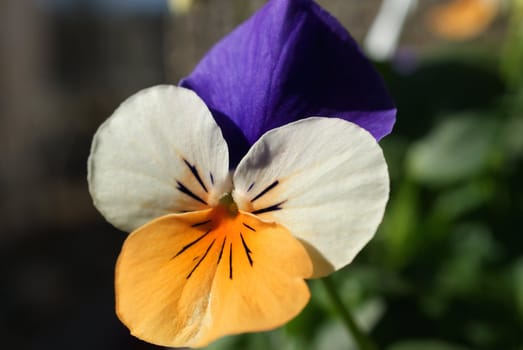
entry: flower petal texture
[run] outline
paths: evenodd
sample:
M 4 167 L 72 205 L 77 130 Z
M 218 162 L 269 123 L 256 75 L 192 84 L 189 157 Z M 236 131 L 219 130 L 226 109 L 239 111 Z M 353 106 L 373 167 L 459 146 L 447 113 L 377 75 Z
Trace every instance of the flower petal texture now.
M 228 180 L 228 155 L 227 146 L 219 128 L 205 104 L 193 91 L 176 86 L 156 86 L 137 93 L 126 100 L 98 130 L 94 137 L 88 164 L 88 176 L 89 188 L 95 205 L 110 223 L 121 229 L 129 232 L 149 221 L 166 214 L 204 209 L 218 200 L 222 193 L 231 189 Z
M 134 336 L 159 345 L 178 347 L 201 347 L 221 336 L 243 332 L 267 330 L 282 325 L 298 314 L 309 300 L 309 292 L 304 279 L 311 275 L 313 267 L 303 245 L 282 226 L 275 223 L 266 223 L 247 213 L 239 213 L 233 218 L 219 208 L 209 210 L 164 216 L 138 229 L 127 238 L 117 263 L 115 282 L 117 314 Z
M 341 118 L 356 123 L 368 131 L 378 140 L 390 132 L 395 120 L 395 107 L 385 88 L 381 79 L 353 39 L 338 21 L 311 0 L 271 0 L 259 11 L 213 47 L 197 66 L 190 76 L 181 81 L 181 85 L 195 91 L 207 104 L 223 130 L 233 154 L 231 158 L 239 160 L 256 140 L 268 130 L 302 118 L 317 115 Z
M 381 149 L 372 135 L 355 124 L 340 119 L 314 117 L 292 123 L 268 132 L 257 141 L 239 164 L 233 176 L 234 187 L 233 196 L 240 210 L 249 211 L 262 219 L 276 222 L 284 226 L 304 243 L 314 264 L 314 277 L 324 276 L 350 263 L 355 256 L 374 235 L 382 219 L 389 192 L 389 180 L 387 167 Z

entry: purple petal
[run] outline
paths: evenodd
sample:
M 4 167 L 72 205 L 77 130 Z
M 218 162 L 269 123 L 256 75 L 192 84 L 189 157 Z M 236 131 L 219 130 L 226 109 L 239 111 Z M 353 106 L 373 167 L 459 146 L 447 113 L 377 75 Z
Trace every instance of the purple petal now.
M 188 77 L 181 81 L 181 85 L 194 90 L 208 105 L 221 127 L 233 153 L 233 158 L 240 158 L 246 151 L 262 134 L 271 129 L 308 116 L 323 116 L 338 117 L 355 123 L 366 129 L 378 140 L 390 132 L 395 120 L 396 109 L 384 86 L 383 81 L 363 54 L 358 46 L 338 21 L 311 0 L 271 0 L 248 20 L 214 46 Z

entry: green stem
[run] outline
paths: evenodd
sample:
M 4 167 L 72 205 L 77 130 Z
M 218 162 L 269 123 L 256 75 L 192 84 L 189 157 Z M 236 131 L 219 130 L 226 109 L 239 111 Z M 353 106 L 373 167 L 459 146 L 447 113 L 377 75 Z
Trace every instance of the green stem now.
M 326 277 L 321 279 L 325 288 L 329 295 L 336 309 L 341 317 L 349 332 L 352 336 L 359 349 L 360 350 L 377 350 L 377 348 L 369 337 L 359 328 L 349 310 L 347 309 L 339 295 L 334 283 L 330 277 Z

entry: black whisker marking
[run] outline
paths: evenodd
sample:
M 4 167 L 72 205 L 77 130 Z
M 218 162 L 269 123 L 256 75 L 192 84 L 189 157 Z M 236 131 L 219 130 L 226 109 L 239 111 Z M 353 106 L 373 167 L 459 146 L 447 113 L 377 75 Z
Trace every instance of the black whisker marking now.
M 283 201 L 279 203 L 271 206 L 256 210 L 252 211 L 252 214 L 256 215 L 268 212 L 279 210 L 283 209 L 282 208 L 281 205 L 286 202 L 284 201 Z
M 183 159 L 184 162 L 188 167 L 205 192 L 207 193 L 208 191 L 199 174 L 197 168 L 196 170 L 196 166 L 191 165 L 186 159 Z
M 256 232 L 256 230 L 252 227 L 249 225 L 245 223 L 242 223 L 244 226 L 254 232 Z
M 193 268 L 190 273 L 186 276 L 186 279 L 189 279 L 193 273 L 205 258 L 209 252 L 211 248 L 214 244 L 216 240 L 217 239 L 213 240 L 206 250 L 204 254 L 201 258 Z
M 278 182 L 280 181 L 276 180 L 257 195 L 253 198 L 252 197 L 251 202 L 253 202 L 255 201 L 264 195 L 275 187 L 280 183 Z
M 220 262 L 222 257 L 225 244 L 226 240 L 226 237 L 224 237 L 224 239 L 222 243 L 218 259 L 217 264 L 217 266 Z
M 178 185 L 177 189 L 181 192 L 200 202 L 205 205 L 207 205 L 207 204 L 203 199 L 199 197 L 188 189 L 188 188 L 179 181 L 178 180 L 176 181 Z
M 211 232 L 211 229 L 210 229 L 207 231 L 202 235 L 190 243 L 186 245 L 175 255 L 170 259 L 173 259 L 178 256 L 184 252 L 189 248 L 198 242 Z
M 210 219 L 205 221 L 197 223 L 191 225 L 191 227 L 196 227 L 207 224 L 208 223 L 212 221 L 212 219 L 211 221 Z
M 241 240 L 247 257 L 250 265 L 253 266 L 253 261 L 250 254 L 252 254 L 252 252 L 247 245 L 241 232 L 240 234 Z
M 230 243 L 229 258 L 229 279 L 233 280 L 232 260 L 232 242 Z

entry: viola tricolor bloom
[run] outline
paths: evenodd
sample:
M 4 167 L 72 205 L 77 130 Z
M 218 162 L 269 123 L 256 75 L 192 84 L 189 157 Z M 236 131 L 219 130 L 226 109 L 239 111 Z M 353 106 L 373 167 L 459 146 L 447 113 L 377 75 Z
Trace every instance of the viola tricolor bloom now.
M 124 244 L 116 266 L 115 282 L 117 315 L 135 336 L 155 344 L 177 347 L 201 347 L 224 335 L 272 329 L 286 323 L 302 310 L 310 296 L 305 279 L 324 276 L 347 265 L 373 236 L 382 218 L 389 191 L 387 167 L 377 140 L 391 131 L 395 110 L 381 80 L 349 35 L 333 17 L 309 0 L 272 0 L 213 48 L 181 86 L 157 86 L 139 92 L 125 101 L 99 129 L 94 137 L 88 167 L 88 181 L 94 203 L 107 220 L 122 230 L 131 232 Z

